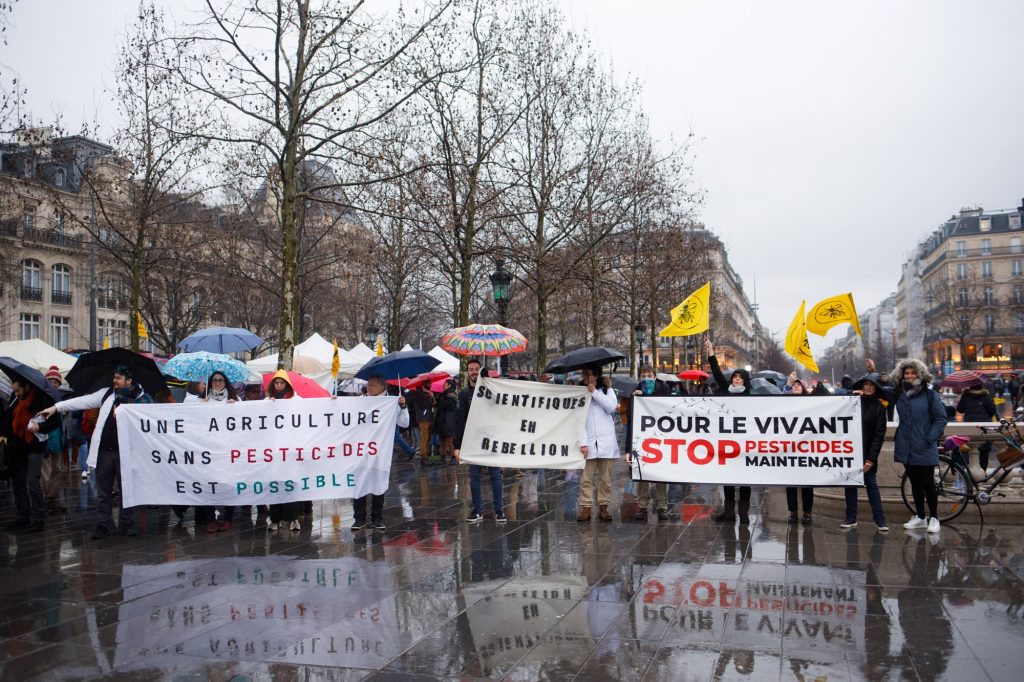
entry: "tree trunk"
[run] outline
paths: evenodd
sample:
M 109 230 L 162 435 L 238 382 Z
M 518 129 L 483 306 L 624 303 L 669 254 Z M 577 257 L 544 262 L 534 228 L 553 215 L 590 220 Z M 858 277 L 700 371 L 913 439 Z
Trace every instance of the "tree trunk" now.
M 282 170 L 281 204 L 279 210 L 282 240 L 281 305 L 281 312 L 279 324 L 279 350 L 278 369 L 292 370 L 296 330 L 296 306 L 298 299 L 298 244 L 295 206 L 296 202 L 296 150 L 292 141 L 286 151 Z

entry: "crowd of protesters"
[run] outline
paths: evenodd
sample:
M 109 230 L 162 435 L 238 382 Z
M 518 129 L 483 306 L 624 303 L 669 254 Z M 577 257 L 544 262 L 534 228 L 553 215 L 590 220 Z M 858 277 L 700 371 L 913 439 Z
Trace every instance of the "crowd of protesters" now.
M 118 405 L 130 403 L 175 402 L 170 392 L 150 397 L 124 365 L 114 371 L 110 387 L 52 404 L 35 385 L 13 379 L 13 394 L 0 419 L 0 444 L 6 445 L 16 516 L 9 528 L 42 531 L 47 515 L 67 513 L 58 500 L 62 461 L 76 462 L 84 486 L 93 478 L 97 499 L 94 538 L 101 539 L 116 532 L 131 536 L 137 533 L 134 509 L 122 509 L 115 525 L 113 511 L 120 484 L 120 461 L 116 421 Z M 915 514 L 903 527 L 939 532 L 934 468 L 938 463 L 937 445 L 949 416 L 924 364 L 915 360 L 900 361 L 890 375 L 879 374 L 869 359 L 867 373 L 857 381 L 844 376 L 834 393 L 861 396 L 865 492 L 875 526 L 884 533 L 888 528 L 876 475 L 887 422 L 899 416 L 894 442 L 894 460 L 904 466 L 910 482 Z M 486 371 L 479 360 L 469 359 L 463 387 L 456 377 L 403 390 L 375 375 L 365 384 L 364 395 L 398 395 L 400 411 L 396 429 L 396 447 L 423 466 L 458 464 L 475 387 Z M 583 367 L 579 381 L 592 396 L 581 450 L 586 462 L 579 477 L 578 522 L 611 521 L 612 482 L 616 460 L 632 457 L 628 447 L 622 448 L 616 423 L 631 403 L 620 400 L 601 364 Z M 298 398 L 285 371 L 274 376 L 264 392 L 262 384 L 232 385 L 224 374 L 215 371 L 205 382 L 190 384 L 183 401 L 233 402 Z M 469 464 L 468 471 L 471 504 L 467 519 L 472 525 L 484 521 L 483 475 L 489 477 L 493 518 L 499 523 L 505 523 L 502 468 Z M 739 368 L 726 377 L 708 339 L 706 352 L 714 383 L 701 383 L 687 393 L 715 393 L 724 398 L 751 395 L 752 381 L 749 371 Z M 257 522 L 265 522 L 269 531 L 300 530 L 300 518 L 313 512 L 311 502 L 288 502 L 257 508 Z M 651 506 L 659 522 L 669 521 L 668 483 L 637 482 L 635 522 L 647 522 Z M 970 421 L 991 421 L 997 417 L 993 397 L 983 385 L 965 389 L 955 409 Z M 723 486 L 724 506 L 714 518 L 722 523 L 750 523 L 751 487 Z M 354 501 L 352 530 L 384 530 L 384 496 L 368 495 Z M 812 524 L 814 491 L 812 487 L 785 487 L 789 524 Z M 212 533 L 231 529 L 234 507 L 197 506 L 194 510 L 196 528 Z M 634 389 L 624 395 L 663 397 L 673 392 L 651 366 L 642 366 Z M 794 371 L 779 392 L 794 397 L 831 394 L 822 382 L 803 381 Z M 843 529 L 857 527 L 859 487 L 847 487 Z M 1008 389 L 1015 405 L 1021 400 L 1017 379 L 993 388 L 998 394 Z M 55 388 L 62 386 L 63 377 L 55 366 L 44 375 Z M 180 522 L 188 508 L 173 508 Z M 625 444 L 631 442 L 627 415 Z

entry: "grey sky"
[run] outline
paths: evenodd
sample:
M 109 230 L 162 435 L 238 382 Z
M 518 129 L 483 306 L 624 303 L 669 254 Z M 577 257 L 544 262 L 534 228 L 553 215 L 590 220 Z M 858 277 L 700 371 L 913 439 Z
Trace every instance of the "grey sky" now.
M 733 264 L 752 293 L 755 277 L 762 321 L 769 330 L 785 330 L 800 301 L 851 290 L 860 309 L 870 308 L 896 287 L 900 262 L 915 243 L 960 207 L 978 204 L 989 210 L 1018 206 L 1024 191 L 1024 89 L 1022 84 L 1024 3 L 1019 0 L 922 0 L 838 2 L 819 1 L 559 0 L 577 27 L 587 26 L 597 46 L 613 60 L 617 73 L 633 72 L 646 83 L 645 103 L 659 137 L 697 135 L 695 180 L 708 196 L 700 217 L 726 241 Z M 29 105 L 44 120 L 61 110 L 72 128 L 86 118 L 108 119 L 114 112 L 102 89 L 111 82 L 115 45 L 136 8 L 132 0 L 24 0 L 15 7 L 0 63 L 19 72 L 31 91 Z M 815 350 L 828 343 L 812 339 Z

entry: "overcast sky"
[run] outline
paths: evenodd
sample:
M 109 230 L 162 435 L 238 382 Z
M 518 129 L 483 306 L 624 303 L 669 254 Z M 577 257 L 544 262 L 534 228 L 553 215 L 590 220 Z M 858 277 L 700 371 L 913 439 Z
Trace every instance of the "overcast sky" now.
M 851 290 L 861 311 L 872 307 L 896 288 L 899 267 L 912 246 L 962 206 L 980 205 L 989 210 L 1015 208 L 1024 196 L 1024 3 L 1020 0 L 860 0 L 856 2 L 764 0 L 560 0 L 575 26 L 589 30 L 597 47 L 614 61 L 616 72 L 632 72 L 645 83 L 645 104 L 659 137 L 696 135 L 695 182 L 707 195 L 700 218 L 721 237 L 752 298 L 755 280 L 761 320 L 770 331 L 784 331 L 803 297 L 810 304 L 827 295 Z M 60 110 L 70 125 L 113 115 L 103 87 L 112 83 L 113 50 L 136 6 L 131 0 L 22 0 L 14 9 L 0 63 L 18 72 L 30 90 L 29 106 L 43 119 Z M 829 341 L 811 340 L 819 352 Z

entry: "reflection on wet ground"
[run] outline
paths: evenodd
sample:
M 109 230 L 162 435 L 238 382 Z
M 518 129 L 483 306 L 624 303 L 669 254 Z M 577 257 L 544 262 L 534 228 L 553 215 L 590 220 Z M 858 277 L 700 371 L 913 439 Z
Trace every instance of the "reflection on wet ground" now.
M 933 536 L 903 530 L 897 522 L 889 534 L 878 533 L 870 522 L 852 531 L 838 530 L 838 520 L 818 515 L 813 526 L 787 526 L 781 490 L 756 495 L 751 525 L 720 526 L 709 517 L 719 493 L 715 487 L 672 486 L 672 520 L 635 523 L 624 467 L 614 489 L 626 491 L 613 523 L 575 523 L 576 475 L 533 471 L 506 478 L 508 524 L 466 525 L 468 478 L 463 468 L 402 465 L 394 467 L 386 512 L 387 532 L 351 534 L 349 501 L 319 501 L 299 533 L 269 533 L 240 510 L 231 531 L 207 535 L 162 509 L 146 509 L 141 537 L 89 540 L 94 493 L 69 473 L 62 493 L 70 511 L 39 534 L 0 533 L 1 678 L 5 679 L 346 680 L 374 679 L 651 680 L 782 679 L 815 680 L 1019 680 L 1016 663 L 1024 643 L 1024 534 L 1019 527 L 960 524 Z M 2 519 L 12 518 L 10 491 L 0 487 Z

